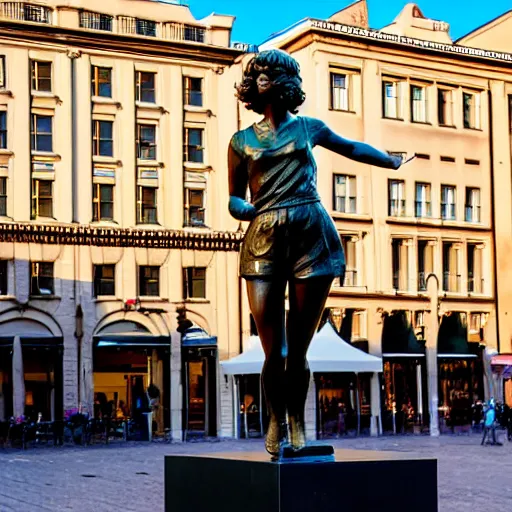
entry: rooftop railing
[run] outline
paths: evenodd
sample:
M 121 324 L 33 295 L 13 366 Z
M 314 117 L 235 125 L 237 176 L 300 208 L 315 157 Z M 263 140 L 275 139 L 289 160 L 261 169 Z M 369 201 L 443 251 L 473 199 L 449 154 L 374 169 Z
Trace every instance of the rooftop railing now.
M 52 11 L 49 7 L 23 2 L 0 2 L 0 18 L 12 19 L 15 20 L 49 24 L 51 23 L 51 15 Z

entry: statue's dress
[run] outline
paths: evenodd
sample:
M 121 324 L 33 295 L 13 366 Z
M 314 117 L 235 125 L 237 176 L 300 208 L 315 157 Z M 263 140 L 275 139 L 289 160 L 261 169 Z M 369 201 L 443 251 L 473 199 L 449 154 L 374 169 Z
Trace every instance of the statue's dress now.
M 257 214 L 250 224 L 241 248 L 241 274 L 245 279 L 258 278 L 264 279 L 280 276 L 289 278 L 306 278 L 324 276 L 343 277 L 345 269 L 345 258 L 339 235 L 330 216 L 321 204 L 317 188 L 317 168 L 312 152 L 318 134 L 323 125 L 321 121 L 307 117 L 293 116 L 275 131 L 264 120 L 236 133 L 231 140 L 232 147 L 242 159 L 247 171 L 252 203 L 257 210 Z

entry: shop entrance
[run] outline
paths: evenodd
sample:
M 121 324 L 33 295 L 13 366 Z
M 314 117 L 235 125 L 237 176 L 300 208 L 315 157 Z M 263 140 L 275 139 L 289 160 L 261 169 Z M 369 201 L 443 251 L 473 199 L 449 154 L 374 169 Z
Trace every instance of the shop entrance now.
M 95 337 L 93 359 L 94 401 L 94 417 L 99 420 L 115 420 L 129 425 L 128 433 L 140 439 L 141 433 L 147 431 L 147 414 L 151 413 L 152 434 L 163 434 L 166 428 L 170 428 L 170 338 L 166 336 L 153 336 L 137 324 L 130 322 L 119 322 L 120 326 L 113 323 Z
M 203 329 L 193 325 L 182 336 L 182 358 L 184 387 L 183 402 L 183 415 L 184 439 L 186 440 L 192 437 L 215 437 L 217 433 L 217 338 L 209 336 Z
M 370 374 L 338 373 L 319 373 L 314 375 L 317 393 L 317 435 L 319 439 L 323 439 L 339 437 L 350 435 L 369 434 L 371 413 L 370 400 Z

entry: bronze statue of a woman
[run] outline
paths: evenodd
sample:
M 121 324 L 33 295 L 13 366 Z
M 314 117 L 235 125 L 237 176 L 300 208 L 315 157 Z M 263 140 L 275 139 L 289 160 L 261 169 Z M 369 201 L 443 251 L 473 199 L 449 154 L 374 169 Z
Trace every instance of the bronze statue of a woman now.
M 257 54 L 247 66 L 242 83 L 237 86 L 237 97 L 247 108 L 265 116 L 261 121 L 235 134 L 230 143 L 228 155 L 230 200 L 229 211 L 236 220 L 250 221 L 241 250 L 241 275 L 246 279 L 250 307 L 266 356 L 262 374 L 262 383 L 270 418 L 265 447 L 275 457 L 288 440 L 293 450 L 300 450 L 306 446 L 304 411 L 310 376 L 306 355 L 310 343 L 319 323 L 333 279 L 339 275 L 342 280 L 345 270 L 345 259 L 339 235 L 330 216 L 321 204 L 316 184 L 317 171 L 312 149 L 317 145 L 354 160 L 375 166 L 398 169 L 403 159 L 380 151 L 366 144 L 348 140 L 334 133 L 321 120 L 293 115 L 305 100 L 298 62 L 281 50 L 269 50 Z M 285 323 L 285 293 L 288 284 L 289 312 Z M 250 191 L 250 202 L 246 201 L 247 186 Z

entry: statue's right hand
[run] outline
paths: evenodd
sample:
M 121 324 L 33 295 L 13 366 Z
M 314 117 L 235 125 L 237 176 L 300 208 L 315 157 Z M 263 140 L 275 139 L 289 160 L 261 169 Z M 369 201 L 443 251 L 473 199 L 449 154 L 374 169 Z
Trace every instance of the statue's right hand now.
M 257 211 L 255 207 L 250 203 L 239 197 L 234 196 L 230 196 L 229 203 L 229 211 L 232 216 L 236 219 L 242 221 L 249 221 L 253 219 L 256 215 Z

